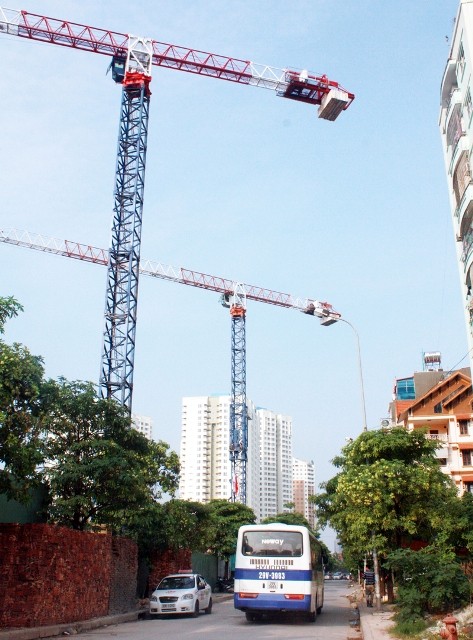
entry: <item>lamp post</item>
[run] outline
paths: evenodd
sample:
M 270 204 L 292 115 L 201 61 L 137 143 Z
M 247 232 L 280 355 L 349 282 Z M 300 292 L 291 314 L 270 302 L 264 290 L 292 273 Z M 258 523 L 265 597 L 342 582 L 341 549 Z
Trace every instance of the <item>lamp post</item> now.
M 363 432 L 367 432 L 366 404 L 365 399 L 364 386 L 362 365 L 361 352 L 360 341 L 358 332 L 352 324 L 344 318 L 340 318 L 339 321 L 344 323 L 351 327 L 354 333 L 356 338 L 357 348 L 357 354 L 359 374 L 361 398 L 362 410 L 363 428 Z
M 358 332 L 352 323 L 341 317 L 339 321 L 341 321 L 348 325 L 353 331 L 356 338 L 357 350 L 357 355 L 359 374 L 361 398 L 363 426 L 361 431 L 367 432 L 366 404 L 365 399 L 364 385 L 362 364 L 361 353 L 360 340 Z M 375 575 L 375 594 L 376 608 L 378 612 L 381 608 L 380 579 L 379 574 L 379 565 L 377 551 L 373 543 L 372 555 L 373 561 L 373 571 Z M 372 536 L 374 539 L 374 532 Z

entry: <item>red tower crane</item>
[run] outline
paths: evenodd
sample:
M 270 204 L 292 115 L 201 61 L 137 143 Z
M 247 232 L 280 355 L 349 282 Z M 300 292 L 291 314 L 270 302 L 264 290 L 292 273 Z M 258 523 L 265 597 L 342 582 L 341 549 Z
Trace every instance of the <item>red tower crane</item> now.
M 232 332 L 232 339 L 231 386 L 232 384 L 229 449 L 231 466 L 231 498 L 246 503 L 246 473 L 248 428 L 246 386 L 246 299 L 286 308 L 294 309 L 319 318 L 322 325 L 328 326 L 340 320 L 341 316 L 329 303 L 307 298 L 301 299 L 288 294 L 253 285 L 250 285 L 184 268 L 178 268 L 147 260 L 141 260 L 140 274 L 208 290 L 221 294 L 222 303 L 230 309 Z M 13 229 L 0 230 L 0 242 L 41 251 L 106 266 L 109 260 L 107 250 L 93 246 Z
M 106 30 L 27 12 L 0 8 L 0 32 L 21 38 L 111 56 L 112 79 L 122 85 L 122 96 L 118 142 L 111 244 L 107 258 L 108 275 L 100 382 L 101 395 L 118 401 L 131 411 L 132 399 L 143 206 L 150 98 L 151 67 L 157 66 L 273 90 L 277 96 L 318 106 L 318 117 L 334 121 L 353 101 L 354 95 L 324 75 L 317 75 L 307 70 L 281 69 L 244 60 L 200 51 L 141 37 Z M 231 313 L 235 323 L 244 322 L 245 315 L 238 303 Z M 245 433 L 245 416 L 238 416 L 236 405 L 231 405 L 232 421 L 242 420 Z M 240 366 L 233 373 L 244 375 L 244 367 Z M 237 380 L 239 389 L 244 387 L 244 378 Z M 246 447 L 240 443 L 234 451 L 243 451 Z M 236 333 L 234 353 L 238 351 Z M 244 460 L 238 452 L 239 459 L 244 467 Z M 233 436 L 239 430 L 233 425 Z M 312 313 L 319 315 L 315 307 Z
M 151 66 L 157 66 L 273 90 L 277 96 L 318 106 L 318 116 L 333 121 L 354 100 L 354 95 L 326 76 L 314 74 L 306 70 L 280 69 L 244 60 L 183 47 L 31 13 L 24 10 L 12 10 L 0 7 L 0 32 L 16 37 L 111 56 L 112 78 L 123 86 L 119 133 L 111 243 L 109 254 L 105 320 L 100 386 L 102 396 L 116 399 L 131 411 L 136 327 L 142 219 L 150 96 Z

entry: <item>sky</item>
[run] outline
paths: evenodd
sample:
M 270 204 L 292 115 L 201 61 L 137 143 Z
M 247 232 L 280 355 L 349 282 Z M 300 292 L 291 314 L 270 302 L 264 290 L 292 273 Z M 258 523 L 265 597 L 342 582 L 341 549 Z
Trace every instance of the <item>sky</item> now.
M 387 415 L 395 379 L 422 370 L 422 352 L 440 350 L 444 370 L 466 365 L 467 342 L 438 122 L 440 87 L 458 6 L 458 0 L 291 0 L 145 0 L 130 2 L 28 0 L 22 10 L 281 68 L 306 69 L 334 80 L 356 96 L 352 105 L 334 122 L 317 119 L 317 108 L 277 97 L 274 92 L 166 69 L 153 70 L 141 257 L 332 304 L 354 328 L 340 322 L 327 328 L 300 312 L 249 301 L 247 312 L 247 396 L 256 404 L 293 418 L 293 455 L 316 463 L 317 484 L 336 475 L 331 462 L 347 441 L 360 433 L 364 425 L 357 342 L 359 336 L 368 429 L 377 429 Z M 109 248 L 121 90 L 106 73 L 110 58 L 1 35 L 0 105 L 2 118 L 0 174 L 0 229 L 13 228 Z M 140 281 L 132 411 L 153 417 L 155 436 L 179 451 L 182 396 L 230 394 L 230 316 L 215 293 L 143 276 Z M 5 340 L 21 342 L 43 358 L 47 377 L 99 381 L 107 269 L 100 266 L 0 244 L 0 295 L 16 297 L 25 311 L 6 326 Z

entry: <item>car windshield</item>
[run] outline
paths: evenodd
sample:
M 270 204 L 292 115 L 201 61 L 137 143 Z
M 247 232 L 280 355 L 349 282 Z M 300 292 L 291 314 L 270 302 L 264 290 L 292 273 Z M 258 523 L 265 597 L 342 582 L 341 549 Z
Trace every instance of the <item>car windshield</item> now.
M 189 589 L 195 586 L 195 576 L 171 576 L 165 578 L 159 583 L 158 588 L 159 590 L 180 589 Z

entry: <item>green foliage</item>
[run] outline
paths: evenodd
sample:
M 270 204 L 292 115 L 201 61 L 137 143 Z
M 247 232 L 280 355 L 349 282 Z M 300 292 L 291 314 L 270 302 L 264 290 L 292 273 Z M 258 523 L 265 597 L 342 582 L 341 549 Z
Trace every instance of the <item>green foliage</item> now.
M 402 538 L 419 536 L 428 541 L 439 534 L 450 506 L 457 500 L 456 491 L 450 478 L 443 474 L 435 457 L 436 443 L 425 438 L 424 431 L 409 432 L 401 427 L 386 431 L 382 430 L 365 432 L 342 450 L 342 454 L 334 461 L 341 472 L 322 486 L 324 490 L 316 499 L 318 517 L 321 525 L 330 524 L 338 533 L 342 546 L 354 557 L 361 557 L 375 546 L 381 554 L 400 547 Z
M 166 540 L 166 546 L 176 549 L 183 548 L 189 548 L 193 551 L 206 551 L 212 534 L 212 511 L 209 505 L 197 502 L 180 500 L 171 500 L 164 505 L 165 520 L 164 521 L 164 528 Z
M 210 552 L 220 557 L 228 559 L 235 551 L 239 527 L 244 524 L 254 524 L 256 520 L 255 514 L 251 508 L 238 502 L 232 502 L 223 500 L 212 500 L 209 504 L 212 521 L 208 548 Z
M 4 327 L 7 320 L 17 316 L 20 311 L 24 311 L 22 306 L 15 298 L 11 297 L 0 297 L 0 334 L 4 334 Z
M 43 391 L 43 426 L 48 435 L 43 442 L 45 462 L 43 475 L 49 486 L 51 495 L 50 517 L 54 522 L 80 530 L 92 526 L 107 525 L 113 529 L 119 529 L 128 522 L 133 512 L 138 512 L 161 495 L 161 490 L 172 493 L 176 490 L 179 467 L 178 456 L 173 452 L 168 452 L 169 447 L 166 443 L 149 441 L 130 426 L 130 418 L 125 408 L 112 401 L 98 399 L 93 383 L 71 382 L 62 379 L 57 383 L 49 380 Z
M 41 429 L 39 420 L 40 408 L 40 394 L 43 377 L 42 358 L 32 355 L 25 346 L 15 343 L 10 346 L 0 339 L 0 463 L 4 464 L 0 472 L 0 492 L 5 493 L 7 497 L 27 502 L 29 488 L 37 482 L 36 466 L 42 461 L 39 445 Z M 7 319 L 16 316 L 22 308 L 13 298 L 0 298 L 0 335 L 4 330 L 4 325 Z
M 149 557 L 152 551 L 170 548 L 177 550 L 183 548 L 205 552 L 207 549 L 211 526 L 211 516 L 209 506 L 202 503 L 174 499 L 164 503 L 150 501 L 141 509 L 133 511 L 128 515 L 127 522 L 123 529 L 127 536 L 136 540 L 142 557 Z
M 411 638 L 422 632 L 427 628 L 428 624 L 423 618 L 417 617 L 404 617 L 402 610 L 394 616 L 395 624 L 393 631 L 396 636 L 399 637 Z
M 177 488 L 179 459 L 166 443 L 150 441 L 131 428 L 129 414 L 115 402 L 98 399 L 93 383 L 44 380 L 43 359 L 31 355 L 27 348 L 19 344 L 8 345 L 0 339 L 0 490 L 10 498 L 27 501 L 30 487 L 42 480 L 46 481 L 49 491 L 49 520 L 80 530 L 105 525 L 115 531 L 124 531 L 137 539 L 144 549 L 157 545 L 165 546 L 168 539 L 178 546 L 186 541 L 197 548 L 204 545 L 202 534 L 206 529 L 204 523 L 208 515 L 203 505 L 186 503 L 185 507 L 172 500 L 166 507 L 156 501 L 165 493 L 173 496 Z M 0 335 L 4 332 L 5 321 L 18 315 L 23 307 L 13 298 L 0 298 Z
M 284 512 L 276 515 L 268 517 L 262 520 L 261 523 L 264 524 L 279 523 L 296 525 L 300 526 L 304 526 L 311 530 L 310 526 L 306 518 L 301 514 L 297 512 Z
M 425 613 L 441 613 L 449 611 L 467 603 L 470 597 L 470 588 L 468 580 L 451 550 L 428 546 L 418 551 L 414 551 L 410 549 L 400 549 L 389 554 L 386 559 L 386 565 L 395 571 L 398 584 L 398 604 L 400 608 L 397 618 L 399 623 L 404 623 L 410 620 L 422 619 Z

